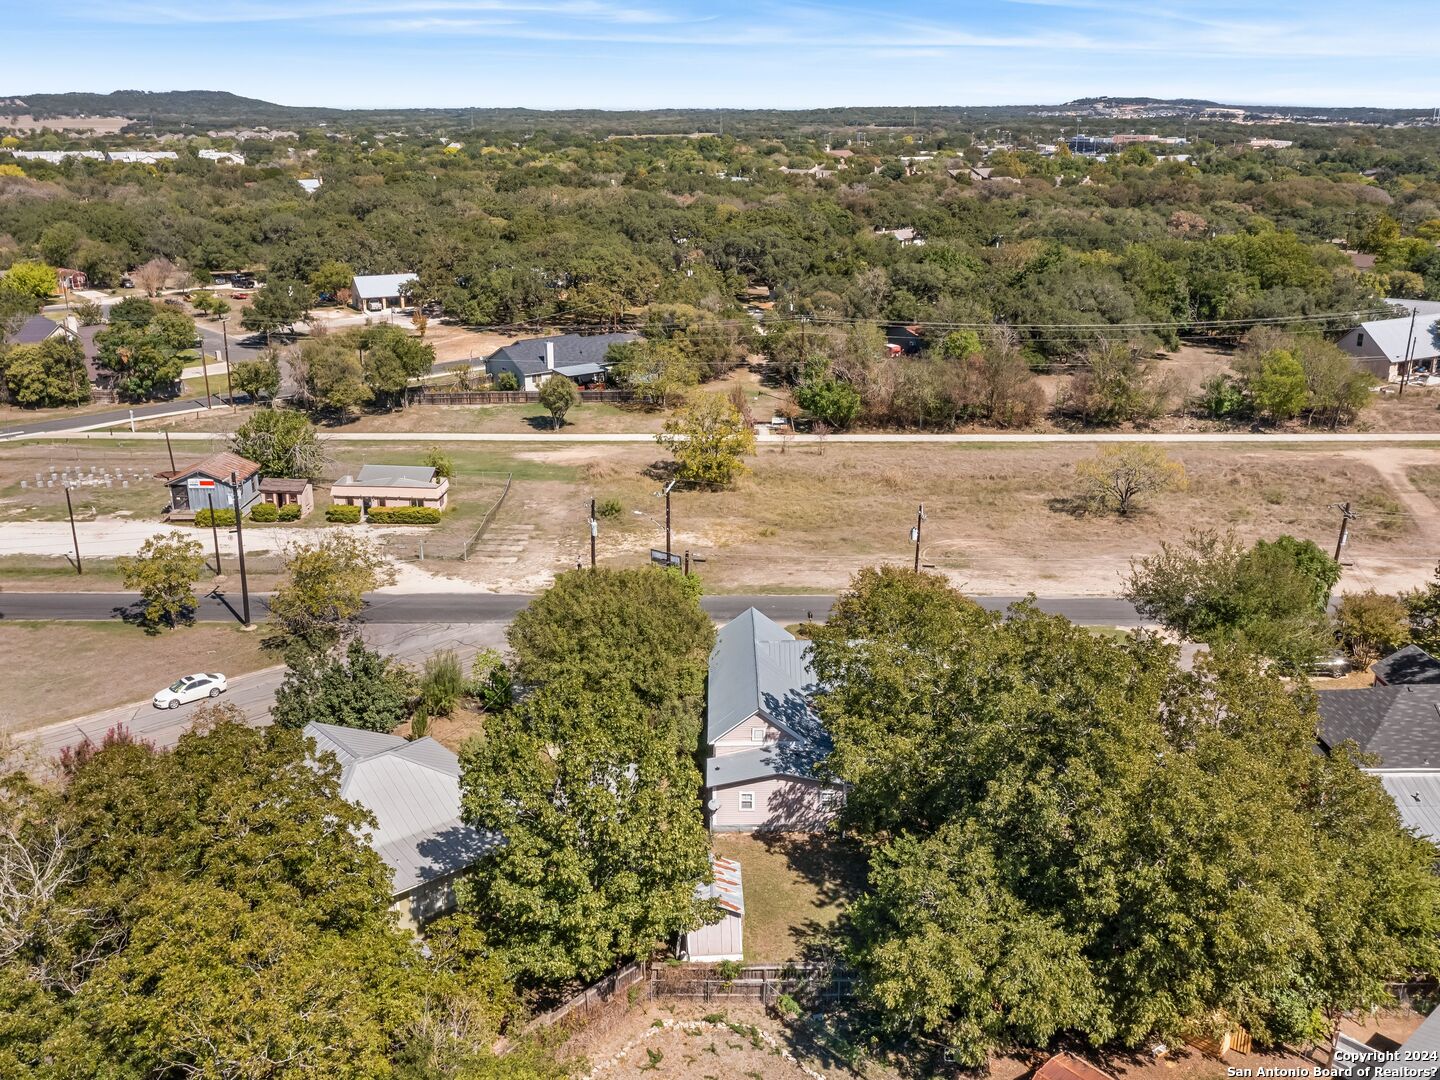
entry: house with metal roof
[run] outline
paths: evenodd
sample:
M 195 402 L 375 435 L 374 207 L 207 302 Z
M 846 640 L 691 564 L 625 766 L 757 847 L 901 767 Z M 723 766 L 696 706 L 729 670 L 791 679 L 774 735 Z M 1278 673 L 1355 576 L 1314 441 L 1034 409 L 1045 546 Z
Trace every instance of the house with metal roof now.
M 607 356 L 610 346 L 635 341 L 638 336 L 630 332 L 592 335 L 568 334 L 522 340 L 496 350 L 484 362 L 487 375 L 493 380 L 503 373 L 511 374 L 520 390 L 537 390 L 544 381 L 557 373 L 580 385 L 604 384 L 610 364 Z
M 1440 685 L 1440 661 L 1424 650 L 1412 644 L 1404 647 L 1375 663 L 1372 667 L 1377 685 Z
M 840 808 L 843 789 L 820 778 L 816 768 L 832 747 L 810 699 L 819 688 L 809 660 L 810 643 L 798 639 L 752 607 L 719 630 L 709 661 L 707 691 L 705 796 L 708 822 L 712 831 L 816 831 L 823 828 Z
M 1337 340 L 1338 346 L 1355 358 L 1357 365 L 1384 382 L 1398 381 L 1402 376 L 1420 372 L 1435 372 L 1440 354 L 1440 316 L 1433 311 L 1422 310 L 1415 302 L 1395 301 L 1396 305 L 1408 306 L 1409 313 L 1399 317 L 1365 321 Z
M 1423 836 L 1440 843 L 1440 685 L 1377 685 L 1366 689 L 1323 691 L 1318 694 L 1320 721 L 1317 742 L 1328 753 L 1348 742 L 1379 760 L 1365 771 L 1376 775 L 1395 803 L 1403 824 Z
M 409 306 L 410 302 L 406 287 L 418 277 L 413 272 L 381 275 L 357 275 L 353 278 L 351 304 L 360 311 L 377 312 Z
M 335 504 L 360 506 L 365 510 L 375 507 L 400 506 L 427 507 L 444 511 L 448 503 L 449 479 L 437 476 L 434 467 L 378 464 L 363 466 L 356 474 L 344 476 L 331 485 L 331 499 Z
M 376 818 L 376 826 L 365 837 L 391 870 L 394 905 L 404 921 L 416 926 L 453 909 L 455 877 L 494 848 L 497 838 L 466 825 L 461 819 L 460 767 L 455 754 L 430 737 L 409 741 L 403 737 L 333 725 L 312 723 L 305 726 L 304 734 L 315 742 L 315 756 L 333 755 L 341 767 L 340 796 L 365 808 Z
M 710 857 L 711 880 L 697 884 L 694 897 L 701 902 L 713 901 L 720 915 L 716 921 L 684 934 L 679 951 L 680 958 L 694 963 L 711 963 L 742 960 L 744 956 L 743 937 L 744 901 L 741 864 L 735 860 L 726 859 L 712 853 Z

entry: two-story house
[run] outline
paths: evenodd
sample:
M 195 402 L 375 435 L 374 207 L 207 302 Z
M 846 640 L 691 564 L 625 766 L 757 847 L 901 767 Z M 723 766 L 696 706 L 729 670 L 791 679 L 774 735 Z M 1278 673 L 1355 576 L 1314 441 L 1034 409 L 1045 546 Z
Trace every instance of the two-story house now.
M 813 831 L 823 828 L 839 808 L 843 788 L 820 780 L 814 766 L 828 753 L 831 745 L 810 700 L 818 687 L 809 659 L 809 643 L 798 639 L 752 607 L 721 629 L 710 657 L 707 692 L 705 797 L 708 822 L 712 831 Z

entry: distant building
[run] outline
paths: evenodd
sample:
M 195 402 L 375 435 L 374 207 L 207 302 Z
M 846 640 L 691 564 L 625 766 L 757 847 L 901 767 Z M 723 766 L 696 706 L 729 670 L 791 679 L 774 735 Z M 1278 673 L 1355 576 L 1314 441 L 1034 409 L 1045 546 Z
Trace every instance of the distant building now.
M 888 236 L 894 238 L 903 246 L 923 246 L 925 242 L 924 238 L 919 236 L 916 229 L 907 226 L 893 229 L 887 229 L 878 227 L 874 229 L 874 235 L 879 236 Z
M 411 741 L 400 736 L 311 722 L 303 731 L 314 743 L 316 756 L 333 755 L 341 767 L 340 797 L 369 811 L 377 821 L 364 837 L 391 870 L 393 906 L 405 924 L 413 928 L 455 908 L 454 882 L 457 876 L 496 846 L 494 837 L 468 826 L 461 819 L 460 770 L 457 755 L 429 736 Z
M 243 515 L 259 497 L 260 465 L 230 452 L 221 452 L 176 470 L 157 473 L 157 477 L 165 481 L 170 492 L 169 520 L 192 520 L 197 512 L 212 508 L 216 510 L 234 509 Z M 237 486 L 232 489 L 232 474 Z
M 1440 352 L 1440 316 L 1417 310 L 1416 315 L 1366 321 L 1342 336 L 1336 344 L 1356 359 L 1357 365 L 1383 381 L 1397 381 L 1403 376 L 1422 371 L 1434 371 Z
M 245 158 L 243 154 L 206 148 L 197 151 L 197 157 L 202 160 L 207 160 L 218 163 L 241 165 L 245 165 Z
M 297 181 L 298 184 L 307 195 L 314 195 L 323 184 L 322 178 L 302 178 Z
M 1255 149 L 1281 149 L 1288 148 L 1294 145 L 1293 141 L 1267 138 L 1251 138 L 1248 143 L 1249 147 Z
M 535 390 L 553 374 L 560 374 L 581 385 L 604 384 L 609 370 L 608 351 L 612 345 L 627 343 L 638 339 L 632 332 L 593 335 L 569 334 L 523 340 L 499 349 L 484 361 L 487 374 L 492 380 L 504 372 L 510 374 L 522 390 Z
M 1113 148 L 1114 144 L 1112 138 L 1086 135 L 1074 135 L 1064 140 L 1068 148 L 1074 153 L 1086 155 L 1093 155 L 1107 153 Z
M 345 476 L 332 484 L 330 494 L 333 502 L 341 505 L 360 506 L 364 512 L 375 507 L 422 507 L 444 510 L 448 503 L 448 478 L 437 477 L 435 469 L 429 466 L 364 465 L 357 474 Z
M 410 300 L 406 293 L 406 287 L 417 278 L 413 272 L 383 275 L 358 275 L 353 278 L 351 305 L 362 311 L 376 312 L 409 306 Z
M 20 160 L 35 160 L 53 164 L 60 164 L 69 159 L 83 159 L 104 161 L 106 157 L 105 152 L 96 150 L 42 151 L 10 150 L 11 155 Z
M 162 151 L 140 150 L 126 151 L 109 151 L 109 158 L 112 162 L 136 164 L 156 164 L 162 161 L 171 161 L 178 160 L 179 154 L 173 151 Z

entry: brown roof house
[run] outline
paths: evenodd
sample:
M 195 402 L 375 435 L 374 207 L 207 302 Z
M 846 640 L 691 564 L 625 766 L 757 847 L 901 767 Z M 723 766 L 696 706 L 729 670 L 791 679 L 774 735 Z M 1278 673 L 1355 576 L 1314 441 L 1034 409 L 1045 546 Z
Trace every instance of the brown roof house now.
M 198 511 L 208 509 L 238 509 L 242 515 L 259 499 L 260 466 L 236 454 L 221 452 L 173 471 L 157 473 L 157 477 L 165 481 L 170 490 L 170 503 L 167 513 L 170 520 L 192 520 Z M 232 489 L 232 473 L 236 482 Z
M 258 489 L 260 497 L 264 502 L 280 507 L 295 505 L 299 506 L 302 519 L 313 511 L 314 503 L 313 486 L 310 480 L 273 477 L 261 478 Z

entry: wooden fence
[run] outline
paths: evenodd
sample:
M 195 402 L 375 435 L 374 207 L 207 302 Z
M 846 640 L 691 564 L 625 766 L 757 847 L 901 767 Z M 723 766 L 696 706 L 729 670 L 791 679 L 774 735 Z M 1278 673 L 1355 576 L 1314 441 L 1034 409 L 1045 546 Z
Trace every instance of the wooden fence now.
M 748 965 L 735 972 L 724 972 L 718 966 L 651 964 L 649 990 L 651 999 L 672 999 L 710 1002 L 731 1000 L 756 1001 L 770 1005 L 783 993 L 813 1005 L 846 999 L 855 996 L 857 979 L 847 969 L 821 964 Z
M 539 391 L 452 391 L 423 388 L 411 394 L 410 401 L 415 404 L 456 406 L 502 404 L 534 404 L 539 402 Z M 617 389 L 593 390 L 581 389 L 579 398 L 584 402 L 630 402 L 638 399 L 633 391 Z
M 646 969 L 644 964 L 635 963 L 623 968 L 580 992 L 556 1008 L 535 1017 L 523 1028 L 525 1032 L 554 1027 L 564 1022 L 583 1023 L 606 1009 L 623 994 L 628 1004 L 630 987 L 646 983 Z

